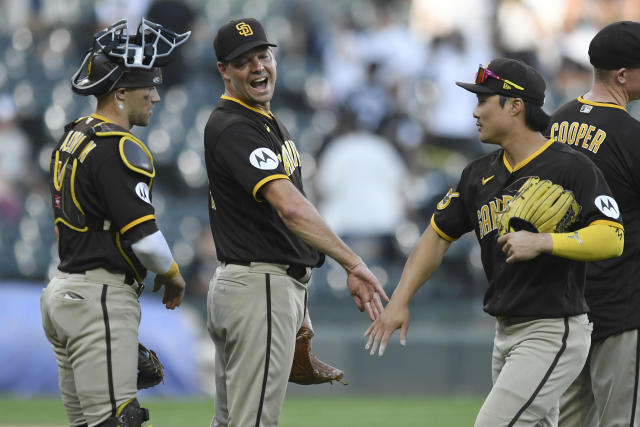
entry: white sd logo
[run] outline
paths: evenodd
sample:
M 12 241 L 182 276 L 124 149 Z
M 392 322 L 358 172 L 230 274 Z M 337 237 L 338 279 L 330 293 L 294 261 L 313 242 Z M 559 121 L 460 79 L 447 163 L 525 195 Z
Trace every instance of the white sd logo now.
M 151 204 L 150 198 L 149 195 L 150 191 L 148 186 L 146 183 L 140 182 L 135 186 L 135 191 L 139 198 L 147 203 Z
M 611 218 L 616 219 L 620 217 L 620 213 L 619 208 L 616 202 L 612 197 L 604 195 L 599 195 L 601 196 L 596 197 L 595 202 L 596 207 L 605 215 Z
M 255 167 L 262 170 L 270 170 L 278 168 L 279 161 L 275 153 L 271 149 L 264 147 L 253 150 L 249 158 L 251 164 Z

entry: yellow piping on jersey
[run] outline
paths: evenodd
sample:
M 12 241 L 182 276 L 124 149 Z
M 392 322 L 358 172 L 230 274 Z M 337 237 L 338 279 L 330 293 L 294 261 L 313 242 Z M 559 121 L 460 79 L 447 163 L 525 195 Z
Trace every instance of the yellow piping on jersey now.
M 257 108 L 249 106 L 249 105 L 240 100 L 223 94 L 221 97 L 223 99 L 235 102 L 245 107 L 246 108 L 272 119 L 274 118 L 272 113 L 271 112 L 267 113 Z
M 112 121 L 101 115 L 96 113 L 94 113 L 89 116 L 90 117 L 103 121 L 101 122 L 113 123 Z
M 452 242 L 456 241 L 457 239 L 450 236 L 445 233 L 435 224 L 434 215 L 432 215 L 430 222 L 431 225 L 434 230 L 440 237 L 447 241 Z
M 121 254 L 124 259 L 132 269 L 133 270 L 135 275 L 138 282 L 142 282 L 143 278 L 141 276 L 138 272 L 130 258 L 128 257 L 122 247 L 120 238 L 121 234 L 121 233 L 116 232 L 116 244 Z
M 75 192 L 75 177 L 77 168 L 77 164 L 78 162 L 77 158 L 74 158 L 71 175 L 71 193 L 72 199 L 75 205 L 84 216 L 86 216 L 86 215 L 80 204 L 77 199 Z
M 259 202 L 263 202 L 257 198 L 257 194 L 260 188 L 265 184 L 273 180 L 281 179 L 285 179 L 289 180 L 291 179 L 287 176 L 283 174 L 276 174 L 264 178 L 257 183 L 254 187 L 252 193 L 255 200 Z
M 577 100 L 582 103 L 595 106 L 604 107 L 615 108 L 627 111 L 625 107 L 615 104 L 610 103 L 606 103 L 591 101 L 585 99 L 581 97 L 578 97 Z
M 139 218 L 131 222 L 123 227 L 120 231 L 122 235 L 135 226 L 139 224 L 150 220 L 154 220 L 155 218 L 153 214 L 151 214 Z
M 79 228 L 75 226 L 74 226 L 65 220 L 61 218 L 56 218 L 54 222 L 54 224 L 62 223 L 62 224 L 75 231 L 80 232 L 84 232 L 88 231 L 88 227 L 86 226 L 83 228 Z
M 69 158 L 67 158 L 63 166 L 59 160 L 59 151 L 56 151 L 54 165 L 53 181 L 55 189 L 60 192 L 64 178 L 66 170 L 66 166 L 68 162 Z
M 508 161 L 506 157 L 506 151 L 503 155 L 503 162 L 508 171 L 512 173 L 520 169 L 530 162 L 536 157 L 546 150 L 555 140 L 550 138 L 545 144 L 532 154 L 524 160 L 512 168 Z

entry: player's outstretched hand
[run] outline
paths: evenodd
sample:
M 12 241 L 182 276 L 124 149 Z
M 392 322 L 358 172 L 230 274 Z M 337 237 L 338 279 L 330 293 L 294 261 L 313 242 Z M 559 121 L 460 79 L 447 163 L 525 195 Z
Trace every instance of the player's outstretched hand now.
M 347 285 L 351 295 L 356 305 L 361 312 L 366 310 L 371 320 L 375 320 L 383 310 L 381 298 L 386 302 L 389 302 L 389 298 L 377 279 L 363 261 L 354 266 L 347 269 Z
M 374 355 L 377 349 L 379 356 L 382 356 L 391 337 L 395 330 L 400 329 L 400 341 L 401 345 L 405 346 L 410 316 L 408 305 L 398 303 L 392 300 L 386 307 L 381 314 L 370 326 L 367 330 L 364 335 L 370 338 L 365 346 L 365 350 L 370 350 L 370 355 Z
M 185 280 L 179 273 L 175 276 L 170 278 L 163 275 L 156 275 L 154 282 L 153 292 L 157 292 L 164 285 L 165 289 L 162 301 L 165 305 L 167 309 L 174 309 L 180 305 L 184 296 L 185 290 Z
M 505 235 L 498 237 L 497 241 L 503 251 L 507 256 L 506 263 L 511 263 L 519 261 L 524 261 L 532 259 L 544 252 L 551 252 L 553 245 L 552 237 L 547 233 L 534 233 L 527 231 L 518 231 L 505 234 Z

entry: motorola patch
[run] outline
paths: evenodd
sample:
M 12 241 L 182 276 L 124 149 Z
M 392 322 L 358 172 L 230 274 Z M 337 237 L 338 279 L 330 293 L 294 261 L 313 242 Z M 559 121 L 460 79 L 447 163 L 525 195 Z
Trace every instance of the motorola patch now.
M 612 197 L 604 195 L 599 195 L 601 196 L 596 197 L 595 202 L 596 207 L 605 215 L 611 218 L 616 219 L 620 218 L 620 211 L 618 206 L 616 202 Z
M 150 192 L 149 188 L 147 184 L 143 182 L 139 182 L 135 187 L 135 191 L 138 197 L 142 200 L 149 204 L 151 204 L 150 196 Z
M 270 149 L 265 147 L 261 147 L 251 152 L 249 158 L 251 165 L 259 169 L 264 170 L 272 170 L 278 168 L 279 162 L 277 155 Z

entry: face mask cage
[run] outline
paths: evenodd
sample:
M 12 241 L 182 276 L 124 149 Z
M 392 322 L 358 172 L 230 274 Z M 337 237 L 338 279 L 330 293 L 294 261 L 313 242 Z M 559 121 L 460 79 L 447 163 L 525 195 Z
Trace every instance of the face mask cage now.
M 126 19 L 121 20 L 95 34 L 93 47 L 86 55 L 80 67 L 73 76 L 71 80 L 73 92 L 83 95 L 98 95 L 112 90 L 123 75 L 126 69 L 139 69 L 146 70 L 167 65 L 171 60 L 170 56 L 174 49 L 184 43 L 191 36 L 191 31 L 182 34 L 178 34 L 144 18 L 133 36 L 128 33 L 128 24 Z M 98 56 L 109 60 L 101 62 L 102 72 L 92 73 L 92 68 L 94 61 Z
M 95 35 L 94 51 L 101 50 L 108 56 L 120 59 L 125 67 L 148 69 L 155 67 L 161 67 L 169 63 L 171 54 L 175 48 L 187 41 L 190 36 L 190 31 L 182 34 L 178 34 L 142 17 L 141 23 L 135 35 L 129 35 L 127 28 L 127 19 L 119 21 Z

